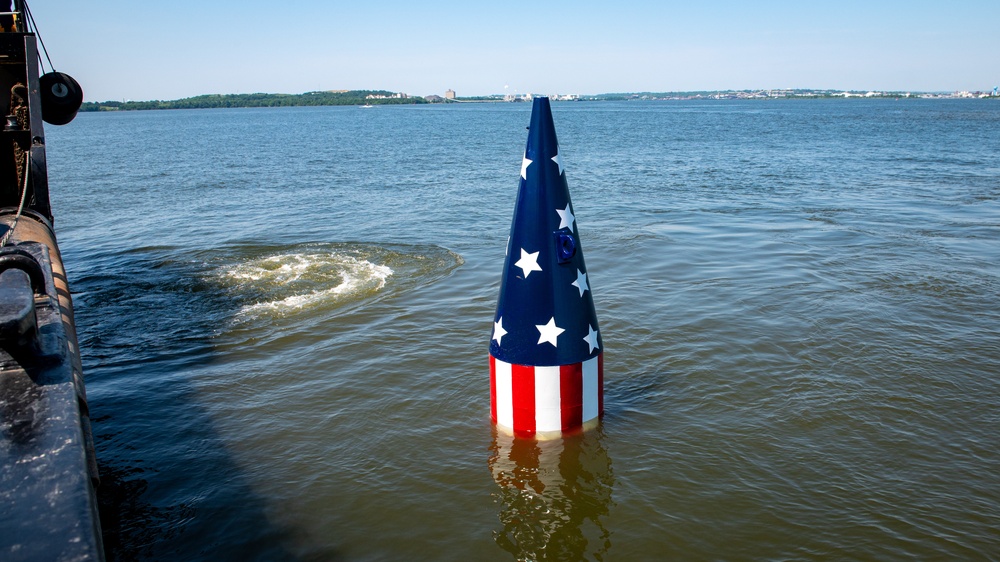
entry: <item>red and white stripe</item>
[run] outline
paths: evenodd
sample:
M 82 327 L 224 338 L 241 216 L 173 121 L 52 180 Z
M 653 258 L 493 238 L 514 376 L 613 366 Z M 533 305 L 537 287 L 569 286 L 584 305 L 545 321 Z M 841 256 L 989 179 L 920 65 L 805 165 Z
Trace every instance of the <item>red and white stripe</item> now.
M 603 412 L 603 352 L 595 357 L 580 363 L 558 366 L 527 366 L 507 363 L 490 355 L 491 419 L 499 426 L 512 430 L 517 434 L 533 435 L 539 432 L 569 431 L 580 428 L 583 424 L 599 417 Z

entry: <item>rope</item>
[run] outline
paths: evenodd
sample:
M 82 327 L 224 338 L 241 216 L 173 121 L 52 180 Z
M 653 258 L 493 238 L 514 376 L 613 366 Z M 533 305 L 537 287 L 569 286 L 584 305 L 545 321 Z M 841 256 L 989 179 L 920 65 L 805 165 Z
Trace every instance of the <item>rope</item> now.
M 6 246 L 14 232 L 25 205 L 28 183 L 29 172 L 31 163 L 31 153 L 29 149 L 26 153 L 26 165 L 24 173 L 25 181 L 18 210 L 9 229 L 0 240 L 0 247 Z
M 54 67 L 48 53 L 37 26 L 34 20 L 26 1 L 22 2 L 24 12 L 26 16 L 26 23 L 30 23 L 30 29 L 34 30 L 46 59 L 49 65 L 50 71 L 55 72 Z M 43 71 L 44 73 L 44 65 L 41 65 Z

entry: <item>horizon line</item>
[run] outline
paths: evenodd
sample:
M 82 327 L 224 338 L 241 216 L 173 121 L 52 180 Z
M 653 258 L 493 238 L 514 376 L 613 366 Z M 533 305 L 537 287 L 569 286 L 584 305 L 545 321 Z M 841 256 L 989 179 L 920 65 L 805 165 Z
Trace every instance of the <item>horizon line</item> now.
M 521 97 L 527 96 L 538 97 L 558 97 L 575 96 L 579 98 L 598 98 L 604 96 L 694 95 L 703 94 L 785 92 L 789 93 L 840 94 L 911 95 L 957 95 L 962 94 L 979 95 L 992 93 L 996 95 L 998 87 L 984 90 L 894 90 L 817 88 L 741 88 L 678 90 L 653 90 L 606 92 L 594 94 L 542 94 L 531 92 L 512 94 L 498 93 L 455 96 L 455 99 Z M 327 89 L 323 90 L 310 90 L 299 93 L 273 92 L 256 91 L 252 92 L 218 93 L 206 93 L 171 99 L 156 99 L 138 100 L 134 99 L 90 101 L 84 103 L 102 103 L 111 102 L 118 103 L 141 102 L 173 102 L 207 96 L 240 96 L 253 95 L 298 96 L 314 93 L 383 92 L 404 94 L 410 97 L 426 98 L 432 96 L 444 97 L 440 94 L 412 95 L 405 92 L 380 89 Z

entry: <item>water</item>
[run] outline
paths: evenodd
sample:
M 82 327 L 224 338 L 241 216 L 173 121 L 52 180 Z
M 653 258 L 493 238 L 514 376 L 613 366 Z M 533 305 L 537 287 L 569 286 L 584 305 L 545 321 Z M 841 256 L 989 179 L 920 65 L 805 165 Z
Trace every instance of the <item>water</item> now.
M 982 100 L 805 100 L 554 104 L 554 115 L 605 343 L 605 419 L 595 431 L 551 442 L 514 441 L 489 424 L 488 344 L 530 109 L 528 104 L 258 109 L 82 114 L 69 126 L 47 128 L 47 144 L 56 228 L 72 285 L 101 471 L 105 539 L 114 560 L 317 560 L 990 559 L 1000 550 L 1000 310 L 1000 104 Z

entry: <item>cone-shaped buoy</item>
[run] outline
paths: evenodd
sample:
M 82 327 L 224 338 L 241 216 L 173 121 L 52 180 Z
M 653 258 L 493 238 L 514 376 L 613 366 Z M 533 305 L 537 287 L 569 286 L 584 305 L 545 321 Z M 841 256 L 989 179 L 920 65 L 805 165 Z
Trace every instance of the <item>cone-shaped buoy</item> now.
M 520 436 L 554 436 L 579 429 L 596 422 L 603 412 L 603 349 L 577 225 L 561 160 L 548 97 L 534 99 L 527 143 L 522 163 L 518 194 L 508 244 L 490 347 L 491 418 L 496 425 Z

